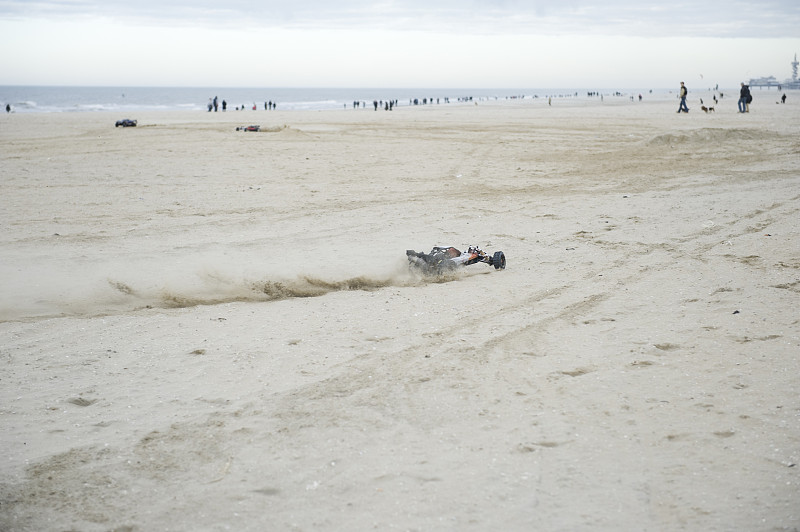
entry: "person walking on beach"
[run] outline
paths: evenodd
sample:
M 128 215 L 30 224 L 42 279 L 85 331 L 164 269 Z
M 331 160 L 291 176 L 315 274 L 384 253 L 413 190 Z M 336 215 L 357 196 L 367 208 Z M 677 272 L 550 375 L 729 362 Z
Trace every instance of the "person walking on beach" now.
M 740 97 L 738 101 L 738 109 L 740 113 L 749 112 L 749 101 L 751 101 L 751 97 L 749 87 L 742 82 L 741 81 Z
M 11 108 L 10 104 L 7 104 L 5 110 L 6 108 L 6 112 L 9 113 L 11 112 Z M 785 94 L 784 96 L 784 101 L 785 99 Z
M 679 94 L 680 100 L 680 104 L 679 109 L 676 113 L 684 112 L 688 113 L 689 111 L 686 103 L 686 99 L 688 91 L 683 81 L 681 81 L 680 84 L 681 85 Z

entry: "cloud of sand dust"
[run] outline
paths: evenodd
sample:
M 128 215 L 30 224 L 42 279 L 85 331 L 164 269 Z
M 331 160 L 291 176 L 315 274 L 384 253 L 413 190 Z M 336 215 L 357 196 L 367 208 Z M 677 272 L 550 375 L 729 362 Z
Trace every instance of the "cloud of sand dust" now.
M 52 266 L 45 264 L 25 272 L 25 277 L 14 281 L 15 290 L 4 290 L 8 295 L 0 305 L 0 322 L 67 316 L 83 317 L 125 313 L 151 308 L 169 309 L 242 302 L 268 302 L 293 298 L 310 298 L 343 291 L 372 291 L 390 287 L 404 287 L 453 281 L 459 278 L 461 271 L 443 276 L 425 276 L 409 270 L 406 259 L 366 261 L 362 259 L 336 264 L 321 264 L 307 263 L 295 269 L 292 261 L 282 264 L 257 264 L 239 257 L 208 254 L 178 259 L 148 257 L 143 261 L 124 264 L 111 262 L 92 265 Z

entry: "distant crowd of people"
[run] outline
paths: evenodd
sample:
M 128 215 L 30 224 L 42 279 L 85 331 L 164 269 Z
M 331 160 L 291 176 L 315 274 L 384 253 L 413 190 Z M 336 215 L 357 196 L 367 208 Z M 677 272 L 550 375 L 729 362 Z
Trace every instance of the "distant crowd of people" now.
M 217 96 L 209 99 L 207 106 L 208 112 L 216 112 L 220 109 L 220 104 Z M 277 110 L 277 103 L 270 100 L 264 102 L 264 110 Z M 224 98 L 221 102 L 221 108 L 223 112 L 227 110 L 228 105 Z M 237 111 L 246 109 L 245 103 L 240 106 L 234 107 Z M 252 110 L 257 110 L 257 105 L 254 101 L 252 105 Z
M 738 109 L 740 113 L 748 113 L 752 97 L 749 86 L 742 81 L 738 103 Z M 425 97 L 408 99 L 408 106 L 430 105 L 444 103 L 450 104 L 450 97 Z M 399 106 L 399 99 L 388 100 L 376 99 L 371 102 L 374 112 L 379 109 L 390 111 Z M 688 113 L 689 109 L 687 104 L 688 90 L 684 82 L 680 82 L 678 97 L 680 101 L 678 113 Z M 217 96 L 208 99 L 207 112 L 217 112 L 221 106 L 222 111 L 226 111 L 229 105 L 224 99 L 220 102 Z M 487 97 L 476 98 L 471 95 L 457 98 L 460 103 L 488 100 L 493 98 Z M 369 107 L 366 101 L 360 100 L 353 100 L 352 109 L 365 109 Z M 264 102 L 264 110 L 277 110 L 277 103 L 270 100 Z M 254 101 L 250 107 L 244 104 L 235 107 L 236 111 L 244 110 L 249 107 L 253 110 L 257 110 L 258 106 Z M 723 92 L 718 92 L 718 84 L 712 96 L 714 103 L 718 104 L 717 92 L 721 100 L 724 96 Z M 528 97 L 536 100 L 540 95 L 523 96 L 506 96 L 505 99 L 524 99 Z M 587 97 L 599 97 L 602 101 L 603 93 L 596 91 L 587 91 Z M 556 98 L 565 98 L 578 97 L 578 92 L 571 94 L 557 94 Z M 785 103 L 787 98 L 785 92 L 777 103 Z M 699 102 L 704 111 L 714 109 L 704 107 L 702 97 Z M 552 96 L 547 96 L 548 104 L 552 105 Z M 626 96 L 618 91 L 611 96 Z M 12 111 L 10 105 L 6 105 L 6 112 Z M 643 101 L 643 96 L 639 93 L 638 98 L 639 102 Z M 635 100 L 635 96 L 630 96 L 631 101 Z M 345 102 L 344 109 L 349 106 Z M 493 97 L 494 101 L 499 98 Z
M 409 99 L 408 105 L 412 106 L 442 104 L 449 104 L 451 101 L 449 97 L 425 97 L 423 98 L 415 98 Z M 379 109 L 390 111 L 399 106 L 399 99 L 388 100 L 377 99 L 372 101 L 371 107 L 376 111 Z M 217 112 L 220 108 L 225 112 L 228 107 L 228 103 L 224 99 L 220 102 L 219 97 L 215 96 L 208 99 L 207 108 L 208 112 Z M 472 102 L 476 100 L 489 100 L 489 97 L 476 98 L 472 96 L 457 97 L 457 102 Z M 365 100 L 354 100 L 352 103 L 352 108 L 357 109 L 361 108 L 366 109 L 370 107 Z M 264 101 L 264 110 L 277 110 L 277 103 L 273 101 Z M 255 102 L 250 106 L 243 104 L 234 108 L 238 111 L 247 109 L 249 107 L 253 110 L 257 110 L 258 106 Z M 523 99 L 527 96 L 516 96 L 506 97 L 506 99 Z M 349 104 L 343 104 L 346 110 Z M 538 96 L 532 96 L 532 98 L 538 98 Z M 494 97 L 495 101 L 499 98 Z
M 379 109 L 390 111 L 399 105 L 399 100 L 384 100 L 373 100 L 372 106 L 375 111 Z M 445 103 L 449 103 L 449 98 L 427 98 L 417 99 L 419 98 L 409 99 L 408 105 L 424 105 L 436 103 L 439 104 L 443 99 Z M 351 103 L 354 110 L 360 108 L 367 109 L 368 107 L 366 101 L 356 100 Z M 345 104 L 344 108 L 347 108 L 347 104 Z

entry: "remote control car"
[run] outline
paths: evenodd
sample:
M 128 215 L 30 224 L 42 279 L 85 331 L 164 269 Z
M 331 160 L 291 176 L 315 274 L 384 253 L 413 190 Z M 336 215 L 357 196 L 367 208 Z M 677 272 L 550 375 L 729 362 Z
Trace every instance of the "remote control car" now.
M 460 267 L 471 265 L 481 262 L 493 266 L 497 270 L 506 269 L 506 259 L 503 251 L 498 251 L 490 255 L 477 247 L 469 247 L 467 251 L 463 252 L 452 246 L 434 246 L 430 253 L 417 252 L 413 250 L 407 250 L 406 254 L 412 269 L 416 269 L 424 274 L 440 274 L 455 270 Z
M 128 119 L 124 119 L 122 120 L 118 120 L 115 125 L 115 127 L 133 127 L 137 126 L 137 121 L 135 120 Z

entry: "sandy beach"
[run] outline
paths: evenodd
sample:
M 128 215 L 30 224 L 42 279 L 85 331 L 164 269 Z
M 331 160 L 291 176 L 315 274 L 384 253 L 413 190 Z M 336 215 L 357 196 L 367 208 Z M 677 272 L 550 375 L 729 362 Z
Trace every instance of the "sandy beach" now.
M 546 99 L 345 111 L 150 112 L 128 117 L 105 113 L 11 113 L 0 117 L 0 445 L 0 531 L 309 531 L 313 530 L 520 531 L 797 531 L 800 523 L 800 93 L 777 105 L 775 92 L 755 91 L 750 114 L 737 114 L 735 98 L 726 96 L 713 113 L 700 112 L 700 91 L 690 94 L 690 114 L 676 114 L 677 99 Z M 450 276 L 429 278 L 409 273 L 405 249 L 424 251 L 441 244 L 505 252 L 505 271 L 478 263 Z M 138 119 L 136 128 L 114 128 L 122 117 Z M 261 132 L 235 131 L 259 123 Z

